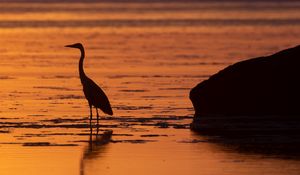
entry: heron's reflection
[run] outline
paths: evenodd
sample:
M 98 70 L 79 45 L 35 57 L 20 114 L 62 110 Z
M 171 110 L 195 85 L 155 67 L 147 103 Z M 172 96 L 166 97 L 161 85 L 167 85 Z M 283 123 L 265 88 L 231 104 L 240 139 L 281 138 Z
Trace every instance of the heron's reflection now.
M 91 127 L 90 131 L 89 140 L 87 145 L 84 148 L 83 154 L 80 163 L 80 174 L 83 175 L 84 175 L 84 171 L 85 165 L 86 160 L 94 159 L 100 156 L 98 155 L 101 154 L 106 149 L 107 145 L 110 141 L 112 136 L 113 131 L 111 130 L 107 130 L 102 133 L 104 134 L 99 134 L 99 128 L 97 124 L 97 131 L 95 135 L 93 135 L 93 131 Z

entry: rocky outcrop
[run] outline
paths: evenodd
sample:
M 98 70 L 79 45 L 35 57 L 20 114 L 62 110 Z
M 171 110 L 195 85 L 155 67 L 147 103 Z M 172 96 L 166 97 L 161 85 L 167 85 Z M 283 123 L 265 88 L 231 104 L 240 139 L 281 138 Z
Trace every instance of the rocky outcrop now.
M 194 124 L 200 124 L 202 118 L 209 118 L 209 116 L 217 116 L 226 120 L 227 117 L 239 116 L 235 119 L 243 120 L 243 116 L 247 116 L 247 118 L 253 116 L 257 117 L 262 116 L 275 116 L 278 118 L 286 119 L 290 116 L 295 116 L 300 115 L 300 46 L 281 51 L 273 55 L 251 59 L 239 62 L 232 65 L 211 76 L 210 78 L 200 83 L 190 91 L 190 98 L 193 104 L 195 111 L 195 115 Z

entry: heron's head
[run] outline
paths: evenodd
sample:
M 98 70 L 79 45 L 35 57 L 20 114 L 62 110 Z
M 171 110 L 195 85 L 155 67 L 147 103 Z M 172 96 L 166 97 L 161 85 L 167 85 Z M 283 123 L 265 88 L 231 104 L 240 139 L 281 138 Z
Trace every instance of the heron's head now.
M 81 43 L 76 43 L 74 44 L 64 46 L 66 47 L 75 48 L 82 49 L 83 47 Z

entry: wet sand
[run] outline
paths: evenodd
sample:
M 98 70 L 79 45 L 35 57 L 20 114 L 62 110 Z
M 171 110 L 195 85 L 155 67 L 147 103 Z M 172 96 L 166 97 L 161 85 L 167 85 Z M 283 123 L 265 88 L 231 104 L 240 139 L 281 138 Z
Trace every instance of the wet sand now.
M 0 171 L 2 175 L 21 174 L 53 174 L 57 175 L 96 174 L 205 174 L 209 175 L 216 174 L 273 174 L 300 174 L 300 163 L 297 157 L 283 155 L 274 153 L 266 154 L 254 151 L 242 151 L 229 143 L 216 141 L 216 138 L 192 132 L 189 127 L 194 111 L 188 98 L 189 90 L 199 82 L 232 63 L 252 57 L 269 54 L 282 49 L 298 45 L 299 27 L 299 4 L 289 2 L 282 5 L 274 3 L 242 4 L 229 3 L 225 6 L 217 3 L 191 4 L 147 4 L 95 4 L 91 7 L 83 4 L 0 4 L 0 30 L 1 34 L 0 63 Z M 88 127 L 88 106 L 81 89 L 78 73 L 79 52 L 63 48 L 65 44 L 70 44 L 81 41 L 86 47 L 85 73 L 102 87 L 110 99 L 114 112 L 114 116 L 105 116 L 101 113 L 99 137 L 107 130 L 114 130 L 109 142 L 97 146 L 96 128 L 94 124 L 92 139 L 90 143 L 90 131 Z M 96 22 L 104 19 L 112 21 Z M 83 23 L 75 20 L 89 21 Z M 248 11 L 246 7 L 254 8 Z M 64 23 L 71 20 L 76 21 Z

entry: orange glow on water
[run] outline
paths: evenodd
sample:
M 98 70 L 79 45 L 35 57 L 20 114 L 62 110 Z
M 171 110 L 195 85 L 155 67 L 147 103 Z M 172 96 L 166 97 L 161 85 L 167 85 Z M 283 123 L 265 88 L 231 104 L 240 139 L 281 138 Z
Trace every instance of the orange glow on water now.
M 208 2 L 191 4 L 185 3 L 131 3 L 127 4 L 101 3 L 88 4 L 84 3 L 1 3 L 0 10 L 0 116 L 1 120 L 0 127 L 0 167 L 1 175 L 26 174 L 34 175 L 39 174 L 71 175 L 80 174 L 81 161 L 84 162 L 84 174 L 180 174 L 256 174 L 299 174 L 299 161 L 268 158 L 262 159 L 260 155 L 239 154 L 233 149 L 208 142 L 205 137 L 194 134 L 188 129 L 194 112 L 188 97 L 190 88 L 230 64 L 240 60 L 268 54 L 298 44 L 299 24 L 291 23 L 300 17 L 298 2 L 287 7 L 276 4 L 258 4 L 254 10 L 245 10 L 245 4 L 233 3 L 221 4 Z M 89 130 L 86 126 L 88 122 L 88 105 L 83 95 L 78 73 L 79 51 L 66 49 L 64 45 L 82 41 L 86 49 L 85 70 L 88 76 L 101 86 L 110 99 L 114 112 L 113 118 L 106 116 L 101 121 L 102 129 L 114 129 L 113 142 L 92 151 L 92 156 L 85 159 L 83 155 L 89 147 Z M 49 142 L 52 146 L 24 146 L 24 143 Z M 265 11 L 259 5 L 269 7 Z M 272 20 L 277 21 L 277 25 L 272 25 Z M 281 24 L 282 19 L 287 23 Z M 254 22 L 260 20 L 259 24 Z

